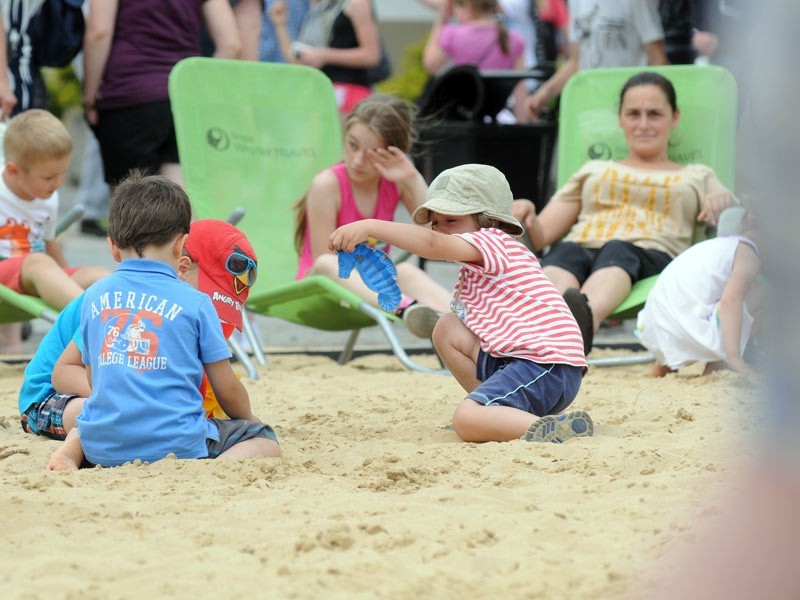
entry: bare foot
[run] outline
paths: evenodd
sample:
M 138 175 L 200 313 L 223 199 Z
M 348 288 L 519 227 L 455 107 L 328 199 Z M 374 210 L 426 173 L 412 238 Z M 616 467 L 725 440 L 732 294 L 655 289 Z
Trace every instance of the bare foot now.
M 728 368 L 727 364 L 722 361 L 711 362 L 707 363 L 703 371 L 703 375 L 708 375 L 714 372 L 724 370 Z
M 664 365 L 655 364 L 651 371 L 651 375 L 655 377 L 663 377 L 675 371 Z
M 61 448 L 52 454 L 45 469 L 55 471 L 75 471 L 79 469 L 79 463 L 62 448 Z
M 76 445 L 71 439 L 67 438 L 67 441 L 57 450 L 50 455 L 50 459 L 47 463 L 47 471 L 77 471 L 80 467 L 83 460 L 83 449 L 78 441 Z

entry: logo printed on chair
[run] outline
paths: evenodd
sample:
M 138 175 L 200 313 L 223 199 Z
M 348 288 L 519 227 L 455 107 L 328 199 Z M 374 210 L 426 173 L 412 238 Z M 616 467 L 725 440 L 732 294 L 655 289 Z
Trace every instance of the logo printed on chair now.
M 591 145 L 588 150 L 588 157 L 593 160 L 610 160 L 612 157 L 612 152 L 611 147 L 606 143 L 602 142 L 598 142 Z
M 218 127 L 212 127 L 207 131 L 206 138 L 210 146 L 219 151 L 223 151 L 228 149 L 230 145 L 230 139 L 227 133 Z

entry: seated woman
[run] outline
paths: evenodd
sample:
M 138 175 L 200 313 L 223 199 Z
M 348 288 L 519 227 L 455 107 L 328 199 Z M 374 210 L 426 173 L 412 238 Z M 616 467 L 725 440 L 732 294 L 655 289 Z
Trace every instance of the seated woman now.
M 715 226 L 721 212 L 736 201 L 709 167 L 701 164 L 680 165 L 670 160 L 667 153 L 671 133 L 678 123 L 679 113 L 674 87 L 667 78 L 652 72 L 643 72 L 629 78 L 620 93 L 619 124 L 625 135 L 630 154 L 622 160 L 593 160 L 588 162 L 559 189 L 537 217 L 533 204 L 526 200 L 515 201 L 514 214 L 525 226 L 536 250 L 553 245 L 542 261 L 544 271 L 564 296 L 581 326 L 587 353 L 591 348 L 594 332 L 629 293 L 633 283 L 661 272 L 671 259 L 690 246 L 696 224 L 701 221 Z

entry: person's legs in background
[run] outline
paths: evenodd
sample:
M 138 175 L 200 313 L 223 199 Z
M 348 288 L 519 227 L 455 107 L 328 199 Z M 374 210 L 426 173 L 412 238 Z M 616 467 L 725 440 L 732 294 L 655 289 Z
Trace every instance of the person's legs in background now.
M 82 233 L 104 237 L 108 234 L 102 222 L 107 219 L 110 190 L 104 179 L 103 164 L 99 144 L 92 131 L 87 131 L 81 167 L 79 187 L 76 194 L 76 203 L 83 204 L 85 212 L 81 221 L 80 229 Z

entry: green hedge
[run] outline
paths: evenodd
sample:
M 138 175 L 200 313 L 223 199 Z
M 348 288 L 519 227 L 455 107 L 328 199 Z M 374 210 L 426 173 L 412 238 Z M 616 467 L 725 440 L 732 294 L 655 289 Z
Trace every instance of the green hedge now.
M 42 69 L 42 74 L 47 88 L 49 100 L 48 110 L 58 117 L 62 117 L 67 108 L 74 106 L 80 107 L 82 103 L 82 87 L 75 74 L 71 66 L 61 68 L 46 68 Z
M 405 49 L 401 65 L 394 65 L 394 76 L 377 85 L 376 89 L 382 93 L 392 94 L 413 102 L 420 94 L 428 78 L 428 74 L 424 69 L 422 62 L 422 57 L 427 37 L 416 43 L 408 45 Z

